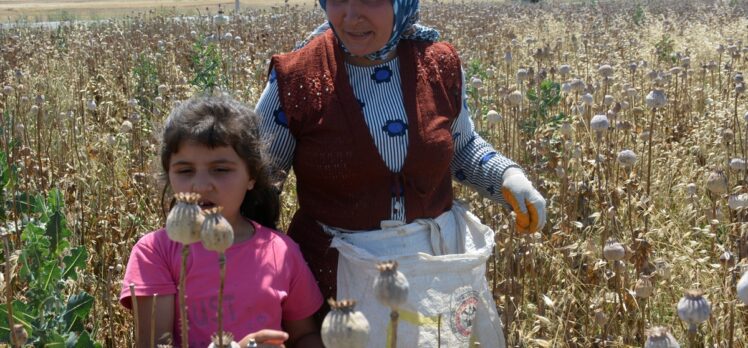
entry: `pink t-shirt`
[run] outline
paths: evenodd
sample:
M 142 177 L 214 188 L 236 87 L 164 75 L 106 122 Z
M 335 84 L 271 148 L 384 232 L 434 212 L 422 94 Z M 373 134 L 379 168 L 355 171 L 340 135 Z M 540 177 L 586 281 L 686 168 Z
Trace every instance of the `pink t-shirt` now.
M 315 280 L 301 254 L 298 245 L 285 235 L 253 222 L 256 233 L 251 239 L 232 245 L 226 252 L 226 272 L 223 303 L 224 330 L 230 332 L 237 338 L 242 338 L 248 334 L 263 329 L 281 329 L 281 320 L 299 320 L 309 317 L 319 309 L 323 300 Z M 175 294 L 175 306 L 173 338 L 176 344 L 180 346 L 180 330 L 178 288 L 181 263 L 182 245 L 169 239 L 164 228 L 147 234 L 141 238 L 133 248 L 128 263 L 119 300 L 127 309 L 132 307 L 129 284 L 135 284 L 136 297 Z M 186 292 L 190 347 L 207 347 L 210 343 L 210 338 L 217 330 L 217 305 L 219 282 L 218 254 L 203 247 L 202 243 L 195 243 L 190 246 L 186 275 Z

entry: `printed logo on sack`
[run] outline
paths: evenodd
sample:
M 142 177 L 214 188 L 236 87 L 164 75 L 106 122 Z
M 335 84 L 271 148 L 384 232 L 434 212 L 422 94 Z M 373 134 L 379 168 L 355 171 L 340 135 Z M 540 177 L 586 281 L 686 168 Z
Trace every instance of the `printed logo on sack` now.
M 450 310 L 451 317 L 450 324 L 452 331 L 457 338 L 462 341 L 468 341 L 471 335 L 476 314 L 478 307 L 478 292 L 469 288 L 461 291 L 459 290 L 454 294 L 452 296 Z

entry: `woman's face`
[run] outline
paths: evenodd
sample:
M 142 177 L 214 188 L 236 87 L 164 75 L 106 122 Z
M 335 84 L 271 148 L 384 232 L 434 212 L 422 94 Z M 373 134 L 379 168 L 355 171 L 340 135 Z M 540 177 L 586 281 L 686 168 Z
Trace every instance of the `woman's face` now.
M 383 48 L 389 40 L 393 30 L 394 14 L 391 0 L 326 0 L 326 12 L 328 20 L 335 29 L 338 37 L 352 55 L 363 56 L 373 53 Z

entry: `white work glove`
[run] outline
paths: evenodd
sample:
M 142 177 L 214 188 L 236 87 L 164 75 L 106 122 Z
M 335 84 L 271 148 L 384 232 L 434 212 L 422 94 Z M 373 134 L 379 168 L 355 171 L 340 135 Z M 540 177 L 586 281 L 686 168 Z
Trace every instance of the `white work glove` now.
M 546 201 L 542 196 L 533 186 L 520 168 L 512 167 L 505 170 L 503 176 L 502 193 L 505 200 L 516 214 L 516 220 L 518 231 L 522 233 L 531 233 L 541 229 L 545 225 L 546 219 L 546 211 L 545 213 Z

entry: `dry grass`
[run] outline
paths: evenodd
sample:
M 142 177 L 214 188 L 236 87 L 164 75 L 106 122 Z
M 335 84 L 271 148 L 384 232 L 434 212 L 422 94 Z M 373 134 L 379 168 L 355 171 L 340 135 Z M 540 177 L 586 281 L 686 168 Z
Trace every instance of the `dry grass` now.
M 13 21 L 23 19 L 32 21 L 78 19 L 100 19 L 126 15 L 149 10 L 163 11 L 193 15 L 200 10 L 204 11 L 206 7 L 214 8 L 220 4 L 226 9 L 234 9 L 234 1 L 222 0 L 162 0 L 144 1 L 140 0 L 126 1 L 102 0 L 63 0 L 59 1 L 45 0 L 0 0 L 0 19 Z M 242 0 L 240 6 L 252 8 L 264 8 L 284 4 L 284 0 Z M 289 4 L 299 4 L 312 5 L 311 0 L 289 0 Z

